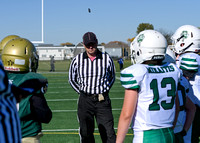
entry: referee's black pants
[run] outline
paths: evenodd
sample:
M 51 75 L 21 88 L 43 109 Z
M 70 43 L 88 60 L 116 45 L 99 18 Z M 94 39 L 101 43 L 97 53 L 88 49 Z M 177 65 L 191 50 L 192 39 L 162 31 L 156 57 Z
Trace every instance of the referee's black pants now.
M 116 139 L 116 136 L 114 128 L 114 123 L 113 119 L 111 103 L 110 99 L 108 95 L 104 96 L 105 100 L 99 102 L 98 99 L 98 97 L 90 96 L 87 95 L 83 93 L 80 93 L 80 95 L 78 103 L 78 115 L 80 127 L 80 131 L 81 143 L 95 143 L 94 134 L 93 136 L 95 125 L 94 116 L 96 119 L 102 141 L 102 143 L 115 143 Z

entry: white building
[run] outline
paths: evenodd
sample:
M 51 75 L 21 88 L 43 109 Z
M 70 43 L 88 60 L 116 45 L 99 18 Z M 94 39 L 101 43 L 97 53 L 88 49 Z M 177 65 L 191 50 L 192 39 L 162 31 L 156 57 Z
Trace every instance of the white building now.
M 128 55 L 129 46 L 125 43 L 121 42 L 115 43 L 117 42 L 109 42 L 109 43 L 105 45 L 105 51 L 113 58 L 128 57 L 129 53 Z
M 81 43 L 80 43 L 76 45 L 60 46 L 55 46 L 52 44 L 41 44 L 37 46 L 36 45 L 37 52 L 39 56 L 39 60 L 50 60 L 50 57 L 53 56 L 54 56 L 55 61 L 56 60 L 60 60 L 71 59 L 78 54 L 85 51 L 85 49 Z M 105 47 L 101 45 L 97 45 L 99 46 L 96 48 L 98 48 L 103 52 L 105 52 Z

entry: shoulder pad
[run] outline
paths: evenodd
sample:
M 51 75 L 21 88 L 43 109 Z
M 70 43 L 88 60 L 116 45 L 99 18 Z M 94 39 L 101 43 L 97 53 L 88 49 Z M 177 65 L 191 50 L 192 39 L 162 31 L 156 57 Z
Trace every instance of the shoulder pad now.
M 147 67 L 146 69 L 145 65 L 141 64 L 135 64 L 133 65 L 132 65 L 128 67 L 121 71 L 122 75 L 123 73 L 127 74 L 125 73 L 132 74 L 135 76 L 137 75 L 138 76 L 144 75 L 147 71 Z
M 127 89 L 135 89 L 140 88 L 140 84 L 144 77 L 147 72 L 147 68 L 144 65 L 140 64 L 136 64 L 131 66 L 127 68 L 126 68 L 123 70 L 121 72 L 120 80 L 123 87 Z
M 30 77 L 25 80 L 23 80 L 25 81 L 18 86 L 20 87 L 27 88 L 31 88 L 35 90 L 33 91 L 41 91 L 42 93 L 46 93 L 48 86 L 48 80 L 46 78 L 39 74 L 31 74 L 32 77 Z M 29 76 L 31 75 L 26 75 Z

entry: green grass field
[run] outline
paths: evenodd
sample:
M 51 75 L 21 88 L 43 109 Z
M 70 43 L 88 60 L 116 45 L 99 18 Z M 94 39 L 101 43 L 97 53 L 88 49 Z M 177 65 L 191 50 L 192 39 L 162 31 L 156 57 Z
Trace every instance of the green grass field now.
M 41 139 L 42 143 L 79 143 L 80 141 L 78 130 L 79 126 L 77 118 L 77 103 L 78 95 L 71 87 L 68 82 L 68 73 L 70 61 L 56 61 L 55 68 L 56 72 L 49 72 L 50 68 L 50 61 L 43 61 L 39 63 L 38 72 L 48 78 L 49 85 L 47 93 L 45 96 L 50 107 L 53 113 L 53 118 L 49 124 L 43 124 L 43 131 L 44 135 Z M 121 84 L 119 79 L 120 75 L 118 61 L 114 61 L 116 69 L 116 80 L 109 94 L 111 99 L 114 119 L 114 128 L 117 129 L 118 121 L 122 106 L 123 102 L 124 90 Z M 101 143 L 101 141 L 97 126 L 95 126 L 95 139 L 96 143 Z M 127 143 L 132 142 L 133 135 L 130 129 L 125 141 Z M 124 67 L 130 66 L 130 61 L 127 60 L 124 65 Z

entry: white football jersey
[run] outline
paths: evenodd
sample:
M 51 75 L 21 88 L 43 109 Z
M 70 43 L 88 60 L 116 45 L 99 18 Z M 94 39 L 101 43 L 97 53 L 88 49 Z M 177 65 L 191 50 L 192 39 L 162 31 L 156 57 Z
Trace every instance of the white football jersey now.
M 138 100 L 137 105 L 133 119 L 132 128 L 133 126 L 134 131 L 141 131 L 153 129 L 172 127 L 175 115 L 175 99 L 177 88 L 178 83 L 180 76 L 180 71 L 177 66 L 172 63 L 168 63 L 158 66 L 154 65 L 136 64 L 129 67 L 121 71 L 121 75 L 120 79 L 123 87 L 127 89 L 138 89 Z
M 200 106 L 200 56 L 198 54 L 192 53 L 186 53 L 182 55 L 181 55 L 176 63 L 179 68 L 180 66 L 180 62 L 182 58 L 186 58 L 190 59 L 192 57 L 196 57 L 197 63 L 198 61 L 198 67 L 199 65 L 198 69 L 198 71 L 195 75 L 194 78 L 190 79 L 189 81 L 192 86 L 195 97 L 193 98 L 192 96 L 191 100 L 196 104 L 199 106 Z

